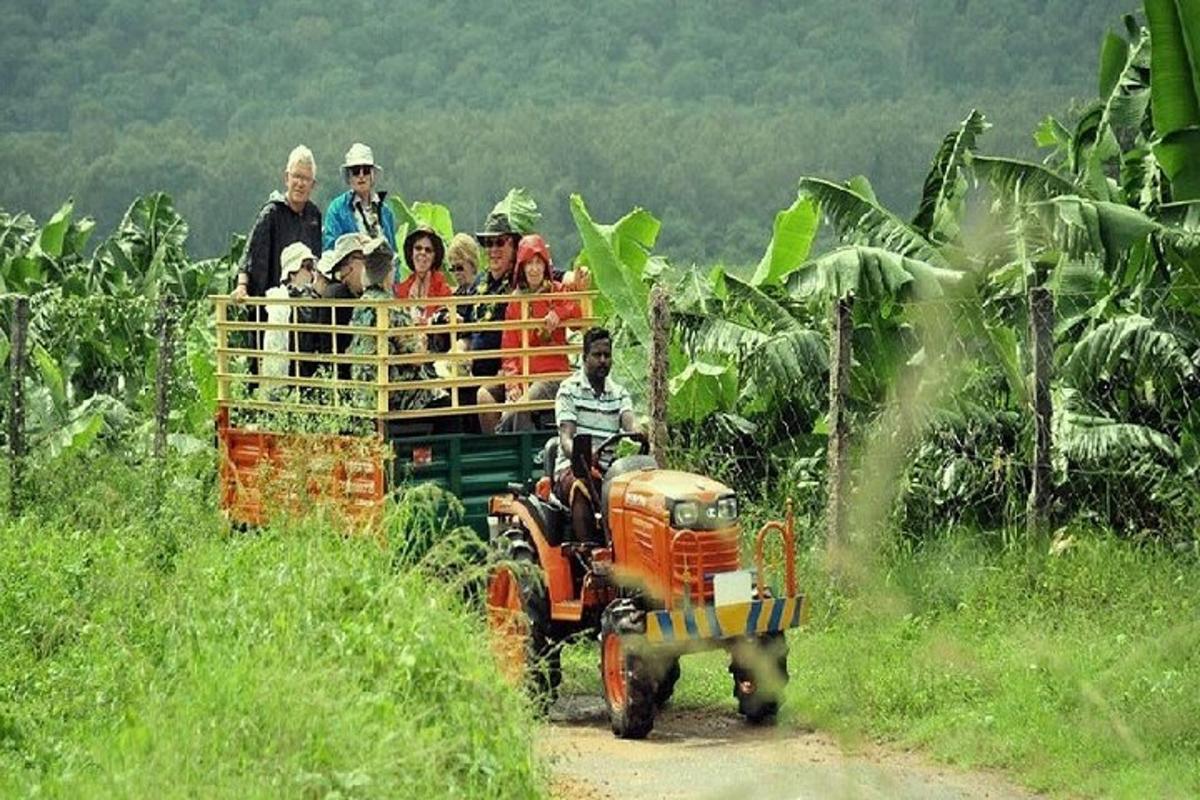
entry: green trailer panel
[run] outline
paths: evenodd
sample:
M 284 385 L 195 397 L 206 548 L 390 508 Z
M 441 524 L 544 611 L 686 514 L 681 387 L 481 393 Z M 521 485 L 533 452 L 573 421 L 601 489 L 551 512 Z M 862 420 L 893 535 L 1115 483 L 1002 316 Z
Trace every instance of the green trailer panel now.
M 394 487 L 416 483 L 431 482 L 453 493 L 462 501 L 466 512 L 466 521 L 483 539 L 487 537 L 487 511 L 490 497 L 507 491 L 508 484 L 537 478 L 544 474 L 541 458 L 541 451 L 547 440 L 557 434 L 551 430 L 479 435 L 446 434 L 442 435 L 408 436 L 391 440 L 395 456 L 392 477 Z

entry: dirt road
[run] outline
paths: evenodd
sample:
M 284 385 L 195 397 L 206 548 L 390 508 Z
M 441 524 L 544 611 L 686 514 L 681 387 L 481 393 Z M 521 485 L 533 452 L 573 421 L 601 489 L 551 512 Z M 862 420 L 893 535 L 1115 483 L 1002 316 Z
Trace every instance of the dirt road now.
M 748 728 L 733 711 L 664 710 L 648 740 L 637 742 L 618 741 L 609 731 L 602 701 L 591 696 L 562 698 L 557 704 L 538 744 L 554 766 L 556 798 L 577 800 L 678 799 L 687 798 L 778 800 L 840 799 L 855 800 L 960 800 L 1025 800 L 1033 796 L 1012 787 L 993 775 L 963 772 L 930 764 L 916 756 L 867 747 L 848 755 L 828 736 L 785 728 Z

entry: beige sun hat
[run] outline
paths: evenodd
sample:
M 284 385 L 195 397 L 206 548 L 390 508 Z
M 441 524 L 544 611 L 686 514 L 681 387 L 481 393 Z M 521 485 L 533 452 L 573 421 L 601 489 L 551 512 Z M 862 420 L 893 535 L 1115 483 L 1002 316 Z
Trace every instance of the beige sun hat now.
M 356 251 L 363 251 L 366 244 L 370 241 L 369 237 L 357 232 L 340 235 L 335 242 L 334 248 L 324 252 L 316 268 L 328 279 L 334 280 L 333 271 L 347 256 Z
M 315 261 L 316 257 L 304 242 L 293 242 L 284 248 L 280 254 L 281 276 L 284 281 L 293 274 L 301 269 L 305 260 Z
M 382 172 L 381 167 L 375 162 L 372 149 L 368 146 L 360 142 L 356 142 L 351 145 L 344 158 L 344 162 L 341 168 L 345 176 L 349 167 L 366 165 L 371 167 L 377 172 Z

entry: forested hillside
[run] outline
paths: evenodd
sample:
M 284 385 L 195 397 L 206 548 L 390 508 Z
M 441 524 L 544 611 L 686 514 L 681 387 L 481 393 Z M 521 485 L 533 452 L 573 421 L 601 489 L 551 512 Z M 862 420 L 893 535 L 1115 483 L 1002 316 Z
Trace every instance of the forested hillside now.
M 194 256 L 215 253 L 248 222 L 276 181 L 289 146 L 303 140 L 317 153 L 322 204 L 340 188 L 335 166 L 352 139 L 369 141 L 386 170 L 382 184 L 409 199 L 436 199 L 451 206 L 458 227 L 472 228 L 507 186 L 526 185 L 544 206 L 546 231 L 568 252 L 576 245 L 565 196 L 581 190 L 602 220 L 641 203 L 665 220 L 661 249 L 677 258 L 744 261 L 757 257 L 770 234 L 763 221 L 791 200 L 800 174 L 868 174 L 885 203 L 910 210 L 935 143 L 976 104 L 996 125 L 983 147 L 1008 152 L 1031 151 L 1030 131 L 1040 115 L 1094 93 L 1096 43 L 1130 5 L 1114 0 L 949 0 L 760 2 L 448 3 L 169 2 L 53 1 L 7 3 L 0 45 L 0 205 L 46 216 L 70 193 L 109 227 L 136 195 L 165 189 L 192 223 Z

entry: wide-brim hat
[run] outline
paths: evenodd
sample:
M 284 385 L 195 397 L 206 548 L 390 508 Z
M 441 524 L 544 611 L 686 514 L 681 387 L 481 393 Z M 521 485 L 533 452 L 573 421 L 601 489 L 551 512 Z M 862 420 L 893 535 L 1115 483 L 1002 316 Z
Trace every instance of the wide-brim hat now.
M 509 236 L 518 237 L 522 234 L 513 225 L 508 215 L 503 213 L 495 212 L 488 216 L 482 231 L 476 233 L 475 237 L 479 244 L 486 247 L 488 243 L 502 236 Z
M 410 269 L 414 269 L 413 264 L 413 248 L 417 238 L 426 237 L 431 239 L 434 250 L 434 259 L 431 270 L 438 270 L 442 268 L 445 256 L 445 247 L 439 235 L 432 228 L 425 226 L 419 226 L 406 235 L 403 244 L 403 251 L 405 262 Z
M 344 161 L 341 167 L 343 174 L 347 174 L 349 168 L 355 166 L 371 166 L 375 171 L 380 172 L 382 171 L 381 167 L 375 162 L 372 149 L 363 143 L 355 142 L 345 154 Z
M 285 247 L 280 254 L 281 277 L 285 279 L 301 269 L 305 260 L 316 260 L 316 257 L 304 242 L 293 242 Z
M 354 232 L 339 236 L 335 242 L 334 249 L 324 252 L 317 266 L 318 270 L 330 280 L 334 279 L 334 271 L 351 253 L 358 251 L 364 251 L 366 244 L 371 240 L 361 233 Z

